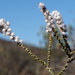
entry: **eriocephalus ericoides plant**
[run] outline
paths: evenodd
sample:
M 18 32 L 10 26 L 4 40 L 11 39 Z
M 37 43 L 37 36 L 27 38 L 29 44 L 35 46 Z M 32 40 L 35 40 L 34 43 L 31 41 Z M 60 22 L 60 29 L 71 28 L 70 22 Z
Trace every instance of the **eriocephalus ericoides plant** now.
M 47 70 L 49 71 L 50 75 L 55 75 L 50 66 L 50 57 L 51 49 L 52 41 L 52 37 L 56 37 L 56 38 L 64 50 L 68 58 L 67 59 L 65 66 L 63 68 L 57 75 L 62 75 L 65 71 L 67 68 L 70 62 L 71 63 L 75 58 L 75 57 L 71 57 L 73 56 L 71 55 L 75 53 L 75 51 L 72 51 L 68 43 L 67 42 L 67 33 L 66 35 L 67 30 L 66 25 L 65 25 L 61 14 L 59 13 L 61 12 L 56 11 L 51 12 L 53 13 L 48 12 L 50 11 L 48 10 L 47 9 L 43 3 L 39 3 L 39 7 L 41 8 L 41 12 L 43 13 L 45 18 L 45 22 L 47 23 L 46 28 L 46 32 L 48 32 L 49 36 L 49 45 L 48 50 L 47 63 L 34 54 L 27 48 L 22 44 L 23 42 L 23 40 L 20 40 L 18 36 L 15 36 L 15 33 L 13 33 L 11 28 L 10 27 L 10 22 L 7 21 L 7 23 L 4 19 L 0 19 L 0 33 L 4 34 L 6 36 L 10 36 L 10 39 L 14 41 L 15 43 L 21 47 L 27 52 L 28 52 L 28 54 L 32 56 L 32 57 L 43 65 L 46 69 Z M 60 33 L 54 29 L 56 28 L 57 26 L 60 31 L 62 36 L 62 37 L 64 41 L 63 43 L 57 34 L 58 33 Z M 65 42 L 65 46 L 64 44 Z

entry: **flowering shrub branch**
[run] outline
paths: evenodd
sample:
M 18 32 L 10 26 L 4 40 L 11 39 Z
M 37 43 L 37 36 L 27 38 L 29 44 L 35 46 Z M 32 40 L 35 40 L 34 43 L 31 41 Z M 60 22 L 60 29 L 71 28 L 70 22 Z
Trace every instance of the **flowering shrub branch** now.
M 66 54 L 67 58 L 67 60 L 65 66 L 63 68 L 57 75 L 62 75 L 66 70 L 69 65 L 69 63 L 71 63 L 74 59 L 75 61 L 75 57 L 72 57 L 72 56 L 75 52 L 75 51 L 72 51 L 68 43 L 67 42 L 67 36 L 66 31 L 67 33 L 67 28 L 65 24 L 64 23 L 62 16 L 60 13 L 61 12 L 55 11 L 54 11 L 51 13 L 49 12 L 43 3 L 39 3 L 39 7 L 41 8 L 41 12 L 43 13 L 45 18 L 45 22 L 47 23 L 46 28 L 46 32 L 50 33 L 49 34 L 49 45 L 48 50 L 47 63 L 39 58 L 39 57 L 33 54 L 28 48 L 24 47 L 23 43 L 22 45 L 23 40 L 20 40 L 18 36 L 15 36 L 15 33 L 13 33 L 10 27 L 10 23 L 5 21 L 4 19 L 0 19 L 0 33 L 4 34 L 6 36 L 10 36 L 11 41 L 12 40 L 18 45 L 22 48 L 32 57 L 43 65 L 46 69 L 47 70 L 49 71 L 50 75 L 54 75 L 54 73 L 51 68 L 50 65 L 50 57 L 51 49 L 52 41 L 52 37 L 56 37 L 56 38 L 60 44 L 61 46 L 64 50 Z M 59 32 L 54 29 L 57 27 L 58 27 L 61 33 L 63 39 L 63 43 L 57 34 Z

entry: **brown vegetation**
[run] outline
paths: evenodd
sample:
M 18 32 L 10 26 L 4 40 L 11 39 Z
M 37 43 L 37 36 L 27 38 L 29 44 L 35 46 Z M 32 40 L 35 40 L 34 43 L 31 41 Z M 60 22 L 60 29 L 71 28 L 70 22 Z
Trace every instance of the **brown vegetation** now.
M 42 65 L 35 60 L 29 55 L 21 48 L 15 44 L 12 44 L 14 43 L 8 41 L 0 40 L 0 75 L 48 75 L 48 73 Z M 55 73 L 59 72 L 65 64 L 66 62 L 66 57 L 65 52 L 58 48 L 52 51 L 51 52 L 51 64 L 50 64 L 52 68 Z M 44 50 L 40 48 L 35 47 L 28 45 L 25 44 L 25 46 L 29 48 L 29 50 L 30 50 L 35 54 L 44 60 L 47 61 L 47 54 L 46 50 Z M 67 70 L 64 75 L 75 75 L 75 61 L 73 61 L 69 66 Z

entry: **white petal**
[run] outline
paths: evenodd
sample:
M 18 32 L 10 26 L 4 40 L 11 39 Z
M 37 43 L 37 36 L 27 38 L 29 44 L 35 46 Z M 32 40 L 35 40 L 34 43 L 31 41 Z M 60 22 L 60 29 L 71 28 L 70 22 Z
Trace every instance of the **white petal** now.
M 10 35 L 10 32 L 6 32 L 6 36 Z
M 66 35 L 66 32 L 62 32 L 62 35 Z
M 50 22 L 46 24 L 48 25 L 49 27 L 51 23 Z
M 53 19 L 49 21 L 52 23 L 55 21 Z
M 5 26 L 5 29 L 8 29 L 9 27 L 10 26 Z
M 10 36 L 10 39 L 13 40 L 13 36 Z
M 7 28 L 9 29 L 6 31 L 11 32 L 12 31 L 11 28 Z
M 41 8 L 45 6 L 44 3 L 39 3 L 39 7 Z
M 24 40 L 19 40 L 20 43 L 24 42 L 22 41 Z
M 20 41 L 17 39 L 13 40 L 17 43 Z
M 61 16 L 57 16 L 56 20 L 57 19 L 62 19 Z
M 6 29 L 2 29 L 2 32 L 5 33 Z
M 53 28 L 55 28 L 55 24 L 54 24 L 50 26 Z
M 11 33 L 11 36 L 15 36 L 15 33 Z
M 48 16 L 49 21 L 52 17 L 50 16 Z
M 47 13 L 49 14 L 50 13 L 47 9 L 46 12 Z
M 43 13 L 45 17 L 47 14 L 47 13 Z

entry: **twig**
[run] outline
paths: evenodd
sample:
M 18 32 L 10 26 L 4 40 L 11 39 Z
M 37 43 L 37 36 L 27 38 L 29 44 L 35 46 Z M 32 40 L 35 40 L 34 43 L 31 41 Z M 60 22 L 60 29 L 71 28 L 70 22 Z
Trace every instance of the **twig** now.
M 72 58 L 68 58 L 68 59 L 65 66 L 63 68 L 57 75 L 63 75 L 63 74 L 66 70 L 70 63 L 74 60 L 75 60 L 75 57 L 70 57 Z
M 49 42 L 48 53 L 47 62 L 47 66 L 50 67 L 50 58 L 51 46 L 52 42 L 51 31 L 49 34 Z

